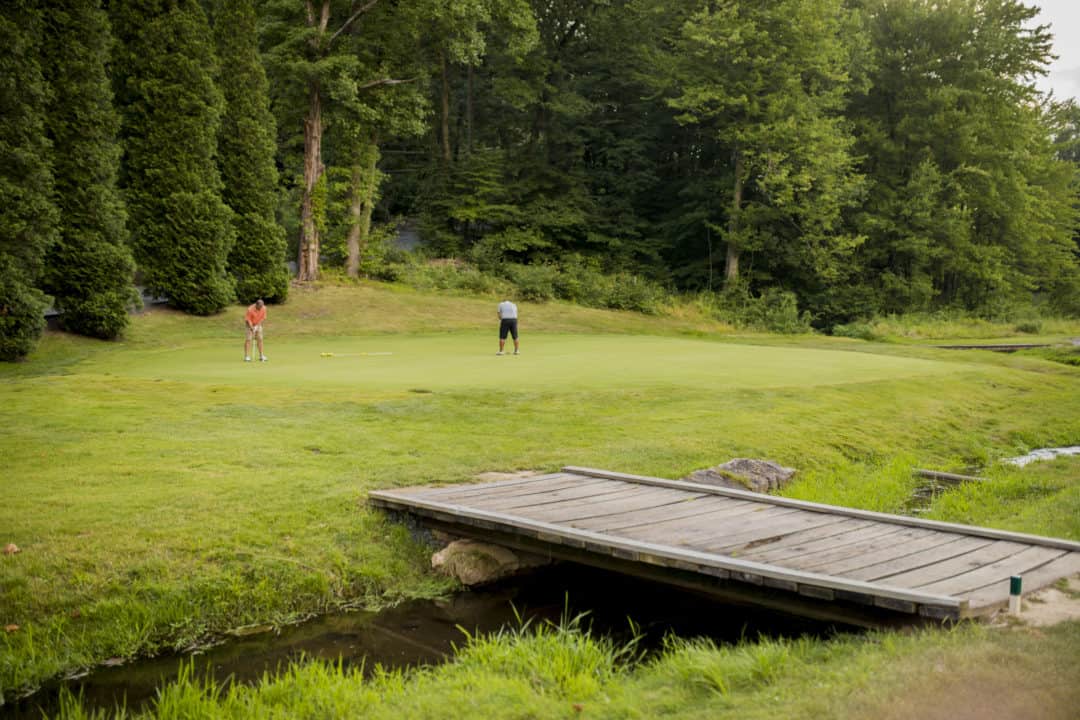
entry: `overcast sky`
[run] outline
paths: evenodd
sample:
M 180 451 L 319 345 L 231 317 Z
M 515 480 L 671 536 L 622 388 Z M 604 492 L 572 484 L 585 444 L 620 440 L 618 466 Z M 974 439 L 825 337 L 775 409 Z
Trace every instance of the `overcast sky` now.
M 1043 91 L 1052 89 L 1058 99 L 1073 97 L 1080 98 L 1080 0 L 1027 0 L 1026 4 L 1033 5 L 1042 9 L 1036 20 L 1039 24 L 1049 24 L 1054 38 L 1054 54 L 1060 57 L 1049 67 L 1049 75 L 1039 81 L 1038 85 Z

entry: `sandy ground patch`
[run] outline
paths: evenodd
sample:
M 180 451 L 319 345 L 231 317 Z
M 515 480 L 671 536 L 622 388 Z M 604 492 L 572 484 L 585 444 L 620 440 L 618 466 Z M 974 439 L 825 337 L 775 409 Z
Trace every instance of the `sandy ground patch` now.
M 1043 627 L 1071 620 L 1080 620 L 1080 574 L 1067 579 L 1064 589 L 1054 586 L 1041 589 L 1023 598 L 1020 615 L 1016 616 L 1009 615 L 1006 610 L 999 612 L 994 619 L 994 623 L 1020 623 L 1034 627 Z

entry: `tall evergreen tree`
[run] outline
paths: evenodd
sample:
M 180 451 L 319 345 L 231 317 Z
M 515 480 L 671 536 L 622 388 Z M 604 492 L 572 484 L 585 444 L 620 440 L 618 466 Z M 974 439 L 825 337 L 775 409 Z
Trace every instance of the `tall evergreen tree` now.
M 216 160 L 218 131 L 224 102 L 214 82 L 217 66 L 210 27 L 198 0 L 120 0 L 109 7 L 120 46 L 116 66 L 117 99 L 122 111 L 122 139 L 125 151 L 121 177 L 130 215 L 130 233 L 143 284 L 153 292 L 165 294 L 173 306 L 198 315 L 219 312 L 234 299 L 234 285 L 225 268 L 234 239 L 231 212 L 222 199 L 222 183 Z
M 119 122 L 112 104 L 112 94 L 105 68 L 111 51 L 111 30 L 100 0 L 64 0 L 51 3 L 45 19 L 46 73 L 54 94 L 48 108 L 47 124 L 54 149 L 55 197 L 60 219 L 59 238 L 47 256 L 43 289 L 53 296 L 62 326 L 73 332 L 101 338 L 114 338 L 126 327 L 129 307 L 139 301 L 133 285 L 134 262 L 126 240 L 126 213 L 116 185 L 120 149 L 116 141 Z
M 213 19 L 219 61 L 224 69 L 219 83 L 225 100 L 225 111 L 218 137 L 218 160 L 224 185 L 224 200 L 233 211 L 236 241 L 228 258 L 228 270 L 236 282 L 237 296 L 245 303 L 261 297 L 268 302 L 283 302 L 287 297 L 289 282 L 285 261 L 286 246 L 284 230 L 275 220 L 276 195 L 278 179 L 275 161 L 276 128 L 270 111 L 268 81 L 259 57 L 254 4 L 252 0 L 217 0 Z
M 55 238 L 56 210 L 51 200 L 52 180 L 49 143 L 45 132 L 44 115 L 47 99 L 47 86 L 41 70 L 40 55 L 43 28 L 40 3 L 29 0 L 8 0 L 0 5 L 0 45 L 6 49 L 0 55 L 0 198 L 4 198 L 0 206 L 0 360 L 14 360 L 23 357 L 33 349 L 44 328 L 44 314 L 49 300 L 37 287 L 42 272 L 44 255 Z

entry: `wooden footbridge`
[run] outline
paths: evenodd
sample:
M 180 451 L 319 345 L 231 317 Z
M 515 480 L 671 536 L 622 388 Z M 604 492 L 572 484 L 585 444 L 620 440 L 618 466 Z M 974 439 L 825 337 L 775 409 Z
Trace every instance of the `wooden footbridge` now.
M 1062 540 L 813 503 L 712 486 L 568 466 L 555 474 L 478 484 L 394 489 L 370 493 L 373 505 L 419 518 L 422 524 L 460 536 L 475 537 L 540 554 L 620 571 L 709 593 L 734 602 L 749 603 L 850 624 L 877 626 L 920 619 L 949 620 L 986 615 L 1008 603 L 1011 576 L 1021 576 L 1025 594 L 1080 571 L 1080 543 Z

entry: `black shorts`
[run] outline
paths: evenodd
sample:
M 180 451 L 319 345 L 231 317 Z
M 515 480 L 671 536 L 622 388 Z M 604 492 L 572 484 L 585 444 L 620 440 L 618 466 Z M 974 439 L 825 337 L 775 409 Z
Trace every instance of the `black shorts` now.
M 509 332 L 515 341 L 518 339 L 518 322 L 516 318 L 511 319 L 502 319 L 500 323 L 499 336 L 499 340 L 505 340 Z

